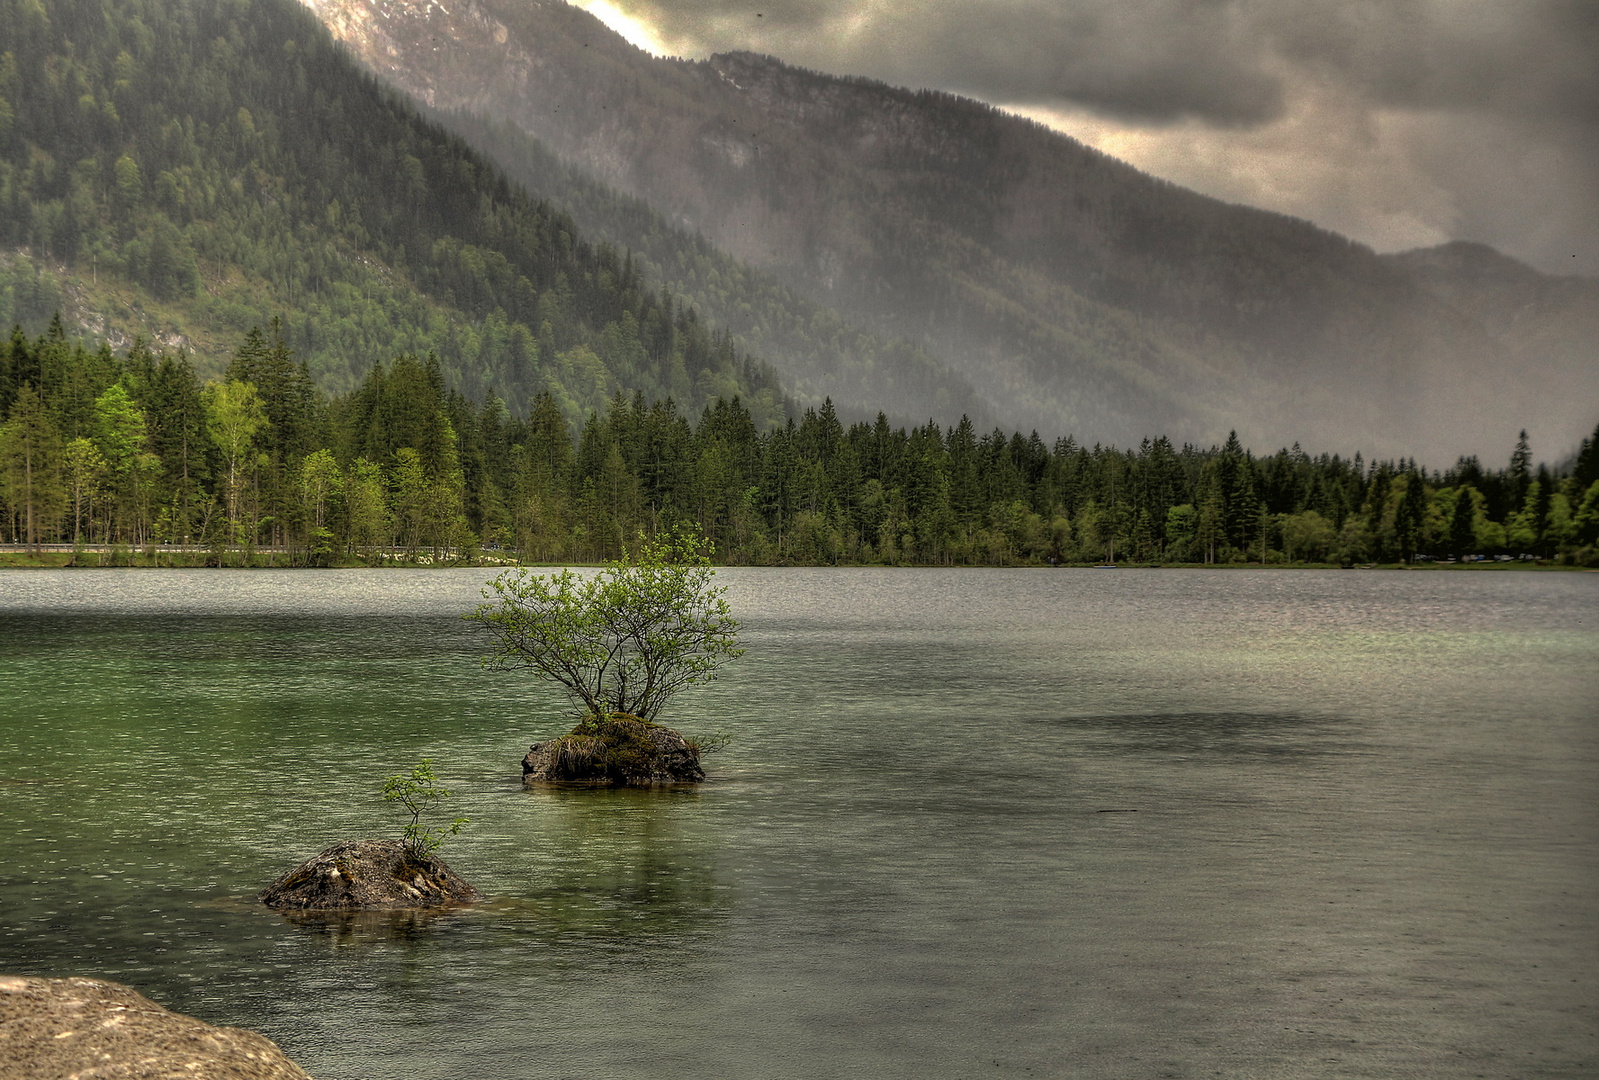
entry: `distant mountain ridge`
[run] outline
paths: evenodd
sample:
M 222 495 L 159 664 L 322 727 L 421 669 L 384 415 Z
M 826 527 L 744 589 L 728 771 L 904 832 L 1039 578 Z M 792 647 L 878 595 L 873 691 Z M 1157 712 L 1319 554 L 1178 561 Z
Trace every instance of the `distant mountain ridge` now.
M 1153 431 L 1206 442 L 1234 427 L 1255 446 L 1291 440 L 1445 459 L 1458 452 L 1501 453 L 1521 425 L 1572 442 L 1591 424 L 1599 397 L 1592 289 L 1531 272 L 1479 282 L 1478 302 L 1467 302 L 1457 271 L 1423 255 L 1387 257 L 1301 221 L 1211 199 L 1155 179 L 1037 124 L 961 98 L 808 72 L 745 53 L 696 62 L 649 57 L 585 13 L 556 1 L 470 0 L 445 6 L 410 0 L 304 0 L 371 69 L 438 109 L 469 111 L 516 126 L 592 177 L 645 201 L 663 216 L 885 339 L 905 338 L 979 393 L 1003 423 L 1127 442 Z M 1529 287 L 1543 300 L 1514 307 Z M 619 227 L 610 238 L 638 247 Z M 890 404 L 848 400 L 840 408 Z M 787 375 L 793 363 L 769 357 Z
M 673 224 L 645 202 L 594 180 L 580 168 L 562 160 L 541 142 L 507 123 L 488 120 L 479 114 L 459 111 L 435 114 L 512 175 L 572 215 L 584 233 L 628 249 L 636 265 L 651 280 L 660 282 L 719 326 L 731 330 L 752 354 L 777 359 L 785 388 L 800 407 L 821 406 L 829 397 L 845 404 L 845 418 L 872 419 L 882 410 L 895 422 L 915 426 L 933 416 L 967 415 L 984 426 L 1003 420 L 967 378 L 930 357 L 925 350 L 903 338 L 870 333 L 827 306 L 805 298 L 769 274 L 716 248 L 701 234 Z
M 1559 356 L 1561 364 L 1577 371 L 1599 365 L 1599 278 L 1546 275 L 1481 243 L 1457 242 L 1384 257 L 1462 315 L 1476 320 L 1505 350 L 1506 356 L 1517 365 L 1536 362 L 1539 354 Z

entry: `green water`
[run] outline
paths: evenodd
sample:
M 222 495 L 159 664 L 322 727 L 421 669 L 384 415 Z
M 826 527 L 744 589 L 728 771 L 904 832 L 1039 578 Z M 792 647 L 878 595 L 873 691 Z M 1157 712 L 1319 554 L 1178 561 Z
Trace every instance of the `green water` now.
M 1458 573 L 881 570 L 724 570 L 749 653 L 669 720 L 735 735 L 703 787 L 682 792 L 522 791 L 518 763 L 530 742 L 559 730 L 562 702 L 537 684 L 477 669 L 481 640 L 457 616 L 475 602 L 484 572 L 15 571 L 0 578 L 0 972 L 113 977 L 184 1013 L 264 1031 L 320 1080 L 417 1077 L 1595 1076 L 1599 1058 L 1599 575 Z M 443 853 L 489 900 L 445 917 L 292 923 L 250 901 L 267 879 L 336 839 L 398 832 L 378 784 L 429 755 L 473 822 Z

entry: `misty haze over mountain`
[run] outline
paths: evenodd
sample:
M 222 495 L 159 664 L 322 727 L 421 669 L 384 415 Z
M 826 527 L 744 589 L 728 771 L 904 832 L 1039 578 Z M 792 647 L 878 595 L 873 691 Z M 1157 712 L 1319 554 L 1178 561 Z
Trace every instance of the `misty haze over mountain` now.
M 644 254 L 661 250 L 663 229 L 701 234 L 717 248 L 898 351 L 930 358 L 885 401 L 872 363 L 844 354 L 831 363 L 768 333 L 751 342 L 806 402 L 831 395 L 845 414 L 927 414 L 947 423 L 965 411 L 1007 426 L 1129 444 L 1150 433 L 1212 443 L 1234 428 L 1250 446 L 1288 443 L 1446 461 L 1463 452 L 1498 459 L 1524 426 L 1545 446 L 1575 445 L 1599 410 L 1599 282 L 1547 276 L 1477 244 L 1386 257 L 1299 220 L 1219 202 L 1160 181 L 1042 126 L 965 99 L 807 72 L 755 54 L 728 54 L 697 62 L 657 58 L 633 47 L 588 14 L 554 1 L 481 0 L 445 7 L 402 0 L 306 0 L 374 71 L 446 115 L 536 192 L 561 201 L 584 228 Z M 677 276 L 708 314 L 750 341 L 758 320 L 736 303 L 718 308 L 705 268 L 716 252 L 699 257 L 698 284 Z M 654 215 L 602 193 L 587 177 L 644 202 Z M 557 181 L 551 153 L 572 170 Z
M 1183 0 L 926 0 L 904 5 L 845 0 L 576 0 L 633 42 L 656 54 L 700 58 L 740 50 L 779 56 L 792 65 L 962 94 L 1033 117 L 1164 179 L 1221 198 L 1303 217 L 1387 253 L 1436 245 L 1455 239 L 1485 242 L 1548 273 L 1599 275 L 1599 10 L 1584 0 L 1402 0 L 1231 0 L 1217 4 Z

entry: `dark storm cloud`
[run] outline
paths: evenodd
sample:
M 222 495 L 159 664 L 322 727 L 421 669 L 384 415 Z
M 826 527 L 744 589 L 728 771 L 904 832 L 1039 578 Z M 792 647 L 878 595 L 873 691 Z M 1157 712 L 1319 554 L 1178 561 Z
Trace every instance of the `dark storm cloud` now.
M 870 0 L 623 0 L 618 6 L 649 21 L 667 40 L 696 52 L 783 44 L 792 61 L 833 70 L 845 68 L 958 85 L 986 99 L 1065 101 L 1156 121 L 1196 115 L 1223 124 L 1254 123 L 1278 115 L 1289 69 L 1302 69 L 1357 85 L 1376 103 L 1427 108 L 1483 108 L 1596 121 L 1599 107 L 1599 5 L 1590 0 L 935 0 L 887 3 Z
M 1250 28 L 1243 12 L 1232 4 L 1170 0 L 1144 4 L 1097 0 L 1069 3 L 1026 0 L 934 0 L 924 3 L 874 3 L 857 0 L 781 0 L 774 4 L 713 0 L 632 0 L 619 6 L 648 19 L 668 41 L 698 53 L 735 48 L 765 50 L 797 63 L 835 71 L 870 74 L 894 82 L 933 83 L 990 100 L 1071 101 L 1140 117 L 1201 116 L 1218 123 L 1257 122 L 1277 114 L 1282 106 L 1279 80 L 1261 67 L 1262 51 L 1249 41 Z
M 996 103 L 1067 115 L 1088 113 L 1143 132 L 1183 131 L 1184 147 L 1238 156 L 1251 132 L 1293 131 L 1308 171 L 1334 169 L 1353 143 L 1389 141 L 1379 154 L 1393 175 L 1370 178 L 1372 200 L 1431 185 L 1432 194 L 1408 212 L 1425 225 L 1414 232 L 1485 240 L 1548 268 L 1599 273 L 1599 0 L 837 0 L 613 0 L 615 5 L 649 25 L 670 49 L 694 55 L 746 48 L 826 71 L 874 76 L 896 84 L 952 90 Z M 1342 137 L 1318 146 L 1316 110 L 1332 100 Z M 1340 199 L 1358 205 L 1362 177 L 1350 176 Z M 1314 205 L 1275 205 L 1323 221 Z M 1233 163 L 1228 194 L 1239 195 L 1241 167 Z M 1171 178 L 1200 186 L 1204 178 L 1197 172 Z M 1214 133 L 1214 144 L 1202 147 L 1194 131 Z M 1262 180 L 1263 193 L 1282 188 L 1280 180 Z M 1359 232 L 1359 224 L 1341 220 L 1324 222 Z
M 1588 0 L 1524 0 L 1508 3 L 1477 0 L 1410 0 L 1406 2 L 1286 6 L 1267 9 L 1261 23 L 1270 28 L 1270 41 L 1290 63 L 1331 74 L 1362 90 L 1374 103 L 1411 108 L 1500 112 L 1533 118 L 1595 122 L 1599 114 L 1599 6 Z
M 1185 6 L 1180 15 L 1184 34 L 1170 34 L 1173 4 L 1138 6 L 1123 4 L 1044 5 L 1015 3 L 984 6 L 950 4 L 945 18 L 929 18 L 915 8 L 901 8 L 877 21 L 892 35 L 893 49 L 877 66 L 891 67 L 899 81 L 912 81 L 935 61 L 945 84 L 989 100 L 1068 101 L 1116 114 L 1160 120 L 1193 115 L 1224 125 L 1256 123 L 1278 116 L 1283 108 L 1281 81 L 1262 66 L 1260 53 L 1250 47 L 1235 12 L 1221 5 Z M 853 39 L 846 56 L 858 64 L 869 60 L 876 49 L 865 33 Z

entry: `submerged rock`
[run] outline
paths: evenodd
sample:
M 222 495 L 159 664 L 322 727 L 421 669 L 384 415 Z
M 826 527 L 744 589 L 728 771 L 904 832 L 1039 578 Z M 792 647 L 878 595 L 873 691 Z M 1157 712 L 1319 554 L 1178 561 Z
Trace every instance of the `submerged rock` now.
M 524 785 L 550 781 L 624 785 L 700 782 L 705 779 L 697 747 L 673 729 L 620 712 L 602 720 L 591 715 L 566 735 L 533 745 L 523 761 Z
M 90 978 L 43 978 L 0 976 L 0 1076 L 30 1080 L 76 1080 L 80 1078 L 135 1078 L 198 1077 L 207 1080 L 312 1080 L 276 1044 L 258 1033 L 238 1028 L 216 1026 L 166 1009 L 124 985 Z
M 431 908 L 476 901 L 481 895 L 437 857 L 417 854 L 398 840 L 342 841 L 280 876 L 258 895 L 258 900 L 275 909 L 293 911 L 317 910 Z

